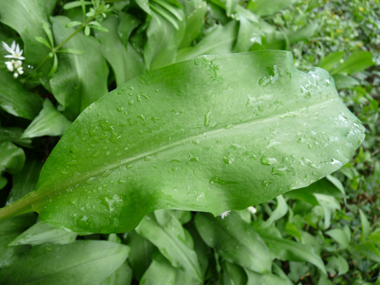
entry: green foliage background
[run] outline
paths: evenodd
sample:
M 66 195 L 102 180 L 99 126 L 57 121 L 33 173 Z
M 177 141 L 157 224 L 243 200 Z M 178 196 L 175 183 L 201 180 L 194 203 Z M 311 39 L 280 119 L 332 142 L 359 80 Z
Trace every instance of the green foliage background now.
M 50 152 L 71 123 L 87 106 L 118 86 L 147 71 L 205 54 L 219 54 L 271 49 L 288 50 L 293 53 L 295 66 L 304 71 L 317 66 L 325 69 L 333 76 L 342 101 L 366 126 L 366 138 L 353 159 L 336 172 L 306 188 L 295 190 L 256 206 L 254 214 L 247 210 L 233 211 L 224 219 L 203 213 L 169 210 L 159 210 L 146 216 L 135 230 L 122 234 L 75 233 L 56 228 L 37 219 L 34 214 L 29 213 L 0 222 L 0 284 L 139 284 L 312 284 L 380 284 L 380 223 L 378 218 L 380 205 L 380 131 L 379 122 L 380 80 L 380 4 L 378 0 L 252 1 L 215 0 L 205 1 L 148 0 L 124 1 L 32 1 L 26 9 L 20 1 L 0 0 L 0 40 L 10 45 L 15 40 L 24 50 L 24 74 L 16 80 L 0 61 L 0 145 L 1 185 L 0 202 L 2 207 L 19 199 L 35 189 L 39 173 Z M 4 49 L 0 49 L 1 62 L 7 53 Z M 68 42 L 64 40 L 76 33 Z

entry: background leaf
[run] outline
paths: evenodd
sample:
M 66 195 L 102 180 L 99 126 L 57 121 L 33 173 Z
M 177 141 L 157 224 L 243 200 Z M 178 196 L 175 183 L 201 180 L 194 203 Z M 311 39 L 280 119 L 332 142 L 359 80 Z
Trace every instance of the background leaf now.
M 8 260 L 7 264 L 3 266 L 0 275 L 0 281 L 5 284 L 36 284 L 36 280 L 41 283 L 50 284 L 71 284 L 75 285 L 96 284 L 111 275 L 124 262 L 128 255 L 129 249 L 127 246 L 105 241 L 93 241 L 77 241 L 73 243 L 61 245 L 55 244 L 48 244 L 36 246 L 29 250 L 19 253 Z
M 7 112 L 13 115 L 31 120 L 37 116 L 42 107 L 42 99 L 38 95 L 31 93 L 24 89 L 23 85 L 18 81 L 14 79 L 11 73 L 5 70 L 0 70 L 0 83 L 1 87 L 0 92 L 0 107 Z
M 66 116 L 72 120 L 83 110 L 92 103 L 108 92 L 107 84 L 108 68 L 105 60 L 102 56 L 100 51 L 99 44 L 96 40 L 79 33 L 62 47 L 66 49 L 72 49 L 83 50 L 84 54 L 78 55 L 63 53 L 58 53 L 58 58 L 60 66 L 56 73 L 53 74 L 50 80 L 50 84 L 52 89 L 52 93 L 62 107 Z M 71 20 L 62 16 L 51 17 L 52 23 L 52 28 L 57 46 L 76 29 L 64 27 Z
M 263 273 L 270 272 L 271 268 L 271 259 L 269 251 L 266 245 L 254 229 L 247 223 L 242 220 L 238 214 L 231 212 L 229 216 L 223 219 L 219 218 L 215 219 L 209 214 L 197 213 L 195 220 L 195 224 L 198 231 L 205 243 L 212 248 L 228 262 L 234 263 L 256 272 Z
M 30 138 L 44 136 L 48 135 L 51 136 L 59 136 L 63 134 L 67 130 L 71 123 L 65 116 L 58 112 L 49 99 L 45 99 L 43 104 L 43 108 L 39 114 L 31 123 L 24 132 L 21 138 Z

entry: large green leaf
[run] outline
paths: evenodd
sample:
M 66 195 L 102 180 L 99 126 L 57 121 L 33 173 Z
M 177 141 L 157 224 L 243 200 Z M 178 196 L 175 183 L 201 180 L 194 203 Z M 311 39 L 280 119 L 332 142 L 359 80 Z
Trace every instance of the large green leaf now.
M 0 70 L 0 107 L 12 115 L 32 120 L 33 118 L 37 116 L 42 107 L 42 100 L 37 94 L 31 93 L 24 89 L 23 85 L 20 82 L 13 78 L 12 74 L 5 70 Z
M 261 203 L 293 189 L 304 187 L 338 169 L 347 162 L 364 137 L 364 129 L 359 121 L 342 103 L 328 73 L 318 68 L 307 72 L 301 72 L 294 67 L 291 53 L 283 51 L 260 51 L 254 52 L 215 56 L 204 56 L 147 73 L 128 82 L 88 107 L 68 129 L 55 148 L 43 167 L 36 191 L 0 210 L 0 219 L 10 215 L 33 210 L 40 214 L 41 219 L 58 227 L 66 227 L 75 231 L 102 232 L 123 232 L 133 229 L 146 214 L 156 209 L 174 209 L 204 211 L 211 212 L 216 215 L 230 209 L 242 209 Z
M 345 73 L 352 74 L 362 71 L 371 66 L 375 64 L 373 61 L 373 56 L 371 52 L 363 51 L 359 51 L 352 54 L 341 63 L 338 67 L 331 71 L 331 74 Z
M 3 267 L 0 273 L 0 283 L 9 285 L 18 284 L 30 285 L 33 284 L 45 284 L 54 285 L 56 284 L 87 285 L 97 284 L 106 278 L 119 268 L 128 256 L 129 248 L 128 246 L 106 241 L 78 241 L 73 243 L 61 245 L 57 244 L 47 244 L 36 246 L 29 250 L 14 255 Z
M 118 269 L 98 285 L 127 285 L 131 284 L 132 278 L 132 270 L 126 262 L 124 262 Z
M 253 227 L 241 219 L 237 213 L 232 212 L 229 216 L 223 219 L 219 218 L 213 218 L 211 214 L 199 213 L 197 214 L 195 220 L 195 224 L 198 231 L 202 238 L 208 246 L 212 247 L 222 257 L 229 262 L 234 263 L 256 272 L 263 273 L 271 272 L 271 265 L 272 261 L 269 250 L 263 241 Z
M 99 44 L 94 38 L 85 36 L 84 34 L 78 33 L 66 43 L 63 46 L 64 49 L 74 49 L 84 51 L 83 54 L 75 54 L 61 53 L 58 55 L 59 63 L 57 72 L 53 74 L 50 80 L 51 89 L 54 96 L 65 111 L 65 115 L 70 119 L 74 119 L 82 110 L 108 92 L 107 84 L 108 68 L 105 60 L 101 54 Z M 52 23 L 52 28 L 57 46 L 76 30 L 73 28 L 66 28 L 65 26 L 70 20 L 63 16 L 51 17 Z

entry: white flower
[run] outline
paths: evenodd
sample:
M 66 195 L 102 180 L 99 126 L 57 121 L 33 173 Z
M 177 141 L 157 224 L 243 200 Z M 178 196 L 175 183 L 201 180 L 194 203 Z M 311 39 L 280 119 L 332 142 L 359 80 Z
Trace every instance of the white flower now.
M 12 62 L 10 61 L 5 62 L 6 65 L 8 70 L 11 72 L 13 72 L 14 68 L 14 66 Z
M 254 214 L 258 211 L 257 210 L 255 207 L 251 206 L 246 209 L 253 214 Z
M 16 44 L 16 43 L 14 40 L 11 46 L 9 46 L 4 42 L 2 42 L 2 44 L 5 50 L 9 53 L 11 54 L 4 56 L 6 58 L 11 58 L 20 60 L 24 60 L 25 58 L 22 56 L 23 50 L 20 49 L 19 44 Z
M 220 215 L 222 219 L 223 219 L 228 216 L 231 211 L 229 210 L 230 211 L 226 211 L 224 212 Z
M 16 78 L 20 75 L 24 73 L 23 71 L 22 62 L 23 61 L 17 60 L 13 60 L 5 62 L 6 65 L 8 70 L 15 73 L 13 75 L 15 79 Z

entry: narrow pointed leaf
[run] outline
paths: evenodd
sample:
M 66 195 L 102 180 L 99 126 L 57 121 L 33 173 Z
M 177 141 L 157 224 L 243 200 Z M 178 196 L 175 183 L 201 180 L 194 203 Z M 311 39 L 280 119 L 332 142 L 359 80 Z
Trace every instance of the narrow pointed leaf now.
M 158 223 L 153 215 L 149 215 L 144 218 L 136 229 L 137 233 L 146 238 L 155 245 L 174 267 L 179 268 L 195 279 L 201 280 L 202 279 L 199 265 L 195 251 L 187 245 L 185 241 L 184 230 L 178 220 L 172 215 L 170 216 L 168 221 L 166 221 L 165 226 L 160 226 L 159 221 Z
M 234 263 L 256 272 L 262 273 L 271 272 L 271 260 L 270 253 L 264 242 L 252 226 L 242 220 L 237 213 L 232 212 L 230 215 L 223 219 L 219 218 L 221 217 L 213 218 L 211 214 L 199 213 L 196 215 L 195 222 L 196 227 L 199 233 L 206 244 L 211 247 L 222 257 L 229 262 Z
M 235 21 L 231 21 L 231 22 L 224 26 L 218 26 L 212 31 L 205 36 L 196 46 L 184 48 L 179 50 L 177 56 L 176 61 L 181 61 L 191 59 L 201 55 L 208 54 L 213 54 L 232 53 L 233 49 L 237 37 L 238 31 L 238 26 Z
M 24 132 L 21 138 L 30 138 L 43 136 L 47 135 L 54 136 L 58 136 L 63 134 L 67 130 L 71 123 L 64 115 L 57 111 L 49 99 L 45 99 L 43 106 L 43 108 L 40 113 L 32 122 Z
M 263 229 L 258 232 L 268 247 L 272 255 L 276 258 L 283 261 L 309 262 L 313 264 L 317 267 L 323 272 L 326 272 L 324 264 L 320 256 L 314 252 L 313 248 L 308 245 L 299 243 L 289 240 L 284 239 L 277 237 L 272 236 L 266 232 L 266 229 Z
M 36 40 L 44 45 L 50 49 L 52 49 L 51 45 L 49 43 L 45 38 L 36 36 L 35 38 Z
M 185 20 L 180 21 L 176 19 L 172 19 L 176 22 L 177 27 L 157 13 L 152 11 L 152 15 L 156 15 L 151 20 L 147 32 L 147 40 L 144 49 L 144 60 L 148 70 L 154 69 L 174 63 L 176 58 L 178 48 L 183 39 L 185 31 Z M 183 11 L 177 8 L 176 8 L 181 15 L 183 15 Z
M 276 198 L 277 200 L 277 206 L 270 216 L 265 222 L 263 225 L 263 227 L 267 227 L 271 225 L 274 222 L 278 220 L 284 216 L 287 212 L 288 211 L 288 207 L 285 200 L 282 195 L 281 195 Z
M 29 250 L 15 255 L 3 266 L 0 275 L 0 284 L 22 284 L 26 285 L 37 284 L 45 284 L 54 285 L 58 284 L 85 285 L 97 284 L 106 278 L 119 268 L 128 256 L 129 249 L 127 246 L 111 242 L 90 240 L 92 241 L 78 241 L 73 243 L 61 245 L 57 244 L 47 244 L 36 246 Z
M 73 242 L 76 238 L 77 234 L 73 232 L 70 232 L 66 230 L 57 229 L 50 225 L 41 221 L 31 227 L 21 234 L 8 245 L 11 246 L 15 246 L 28 244 L 33 246 L 46 243 L 60 244 L 64 244 Z
M 347 162 L 364 137 L 364 129 L 359 121 L 342 103 L 328 73 L 319 68 L 306 72 L 301 72 L 294 67 L 291 53 L 282 51 L 259 51 L 255 52 L 214 56 L 205 56 L 172 65 L 141 75 L 106 95 L 86 109 L 73 123 L 59 142 L 44 165 L 36 190 L 17 202 L 17 207 L 11 204 L 0 210 L 0 217 L 4 217 L 13 211 L 38 211 L 41 219 L 58 227 L 65 227 L 80 232 L 125 232 L 134 228 L 146 214 L 156 209 L 173 209 L 211 212 L 216 215 L 231 209 L 245 209 L 250 206 L 261 203 L 293 189 L 305 187 L 338 169 Z
M 21 146 L 29 148 L 31 148 L 31 139 L 22 139 L 20 138 L 22 134 L 25 131 L 21 128 L 15 127 L 0 127 L 0 142 L 7 141 L 9 141 Z
M 341 245 L 342 248 L 348 248 L 350 243 L 349 237 L 346 234 L 342 229 L 336 228 L 337 229 L 332 229 L 326 232 L 326 234 L 332 238 Z
M 361 225 L 362 232 L 361 235 L 361 240 L 363 241 L 367 239 L 370 233 L 370 230 L 371 226 L 366 216 L 362 210 L 360 209 L 359 209 Z

